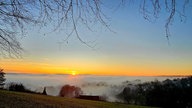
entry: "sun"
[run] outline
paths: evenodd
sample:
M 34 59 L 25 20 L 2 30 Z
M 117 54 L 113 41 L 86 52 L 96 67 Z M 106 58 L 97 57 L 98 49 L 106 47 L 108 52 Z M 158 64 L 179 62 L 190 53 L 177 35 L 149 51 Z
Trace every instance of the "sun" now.
M 76 74 L 77 76 L 76 72 L 77 71 L 72 71 L 71 75 L 75 76 Z

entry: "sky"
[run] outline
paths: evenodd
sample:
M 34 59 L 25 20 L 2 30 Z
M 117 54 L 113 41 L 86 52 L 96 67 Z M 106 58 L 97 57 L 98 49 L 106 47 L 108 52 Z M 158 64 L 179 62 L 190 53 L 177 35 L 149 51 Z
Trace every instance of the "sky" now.
M 93 31 L 87 30 L 84 26 L 80 25 L 77 26 L 79 34 L 83 40 L 84 40 L 89 44 L 96 47 L 92 48 L 85 45 L 78 40 L 75 34 L 72 34 L 67 41 L 62 41 L 67 37 L 66 34 L 67 28 L 60 29 L 59 31 L 51 32 L 51 26 L 49 26 L 45 29 L 39 30 L 39 27 L 29 26 L 26 31 L 27 35 L 25 37 L 19 38 L 24 50 L 22 58 L 18 59 L 14 58 L 1 58 L 0 66 L 8 73 L 29 73 L 40 74 L 44 73 L 53 74 L 92 74 L 97 75 L 140 76 L 172 75 L 192 75 L 192 30 L 191 32 L 192 24 L 192 14 L 186 14 L 186 22 L 180 22 L 179 17 L 175 17 L 174 21 L 170 27 L 171 35 L 169 38 L 171 44 L 168 44 L 168 41 L 165 35 L 165 22 L 167 17 L 165 12 L 160 13 L 159 18 L 152 22 L 145 20 L 139 10 L 137 3 L 116 9 L 115 8 L 117 2 L 113 1 L 106 4 L 103 10 L 109 19 L 107 22 L 110 24 L 111 31 L 99 24 L 92 26 Z M 190 13 L 191 5 L 190 4 L 185 13 Z

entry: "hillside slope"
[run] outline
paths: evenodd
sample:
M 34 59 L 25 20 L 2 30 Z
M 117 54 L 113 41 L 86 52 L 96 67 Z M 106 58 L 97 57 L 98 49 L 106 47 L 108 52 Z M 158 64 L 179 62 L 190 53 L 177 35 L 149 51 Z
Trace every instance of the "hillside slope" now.
M 68 98 L 58 97 L 48 96 L 36 94 L 23 93 L 19 92 L 14 92 L 10 91 L 0 90 L 0 108 L 150 108 L 148 107 L 138 106 L 122 104 L 118 103 L 114 103 L 95 101 L 85 100 Z

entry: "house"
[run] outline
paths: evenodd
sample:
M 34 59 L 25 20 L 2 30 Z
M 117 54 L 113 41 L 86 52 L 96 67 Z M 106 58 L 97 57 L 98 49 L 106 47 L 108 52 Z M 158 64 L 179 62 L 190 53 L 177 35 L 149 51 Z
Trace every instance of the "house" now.
M 80 95 L 76 98 L 80 99 L 93 100 L 97 101 L 101 101 L 100 96 L 96 96 L 86 95 Z

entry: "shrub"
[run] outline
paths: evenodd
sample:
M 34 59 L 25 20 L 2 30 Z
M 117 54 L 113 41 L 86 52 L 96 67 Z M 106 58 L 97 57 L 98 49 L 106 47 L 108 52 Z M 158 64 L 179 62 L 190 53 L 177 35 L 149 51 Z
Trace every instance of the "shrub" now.
M 20 83 L 20 84 L 12 82 L 12 84 L 11 82 L 8 86 L 8 90 L 12 91 L 23 92 L 32 93 L 36 93 L 32 91 L 31 90 L 27 89 L 26 88 L 23 84 Z
M 21 84 L 14 83 L 10 83 L 9 85 L 9 89 L 10 91 L 14 91 L 25 92 L 26 90 L 23 84 L 19 83 Z

